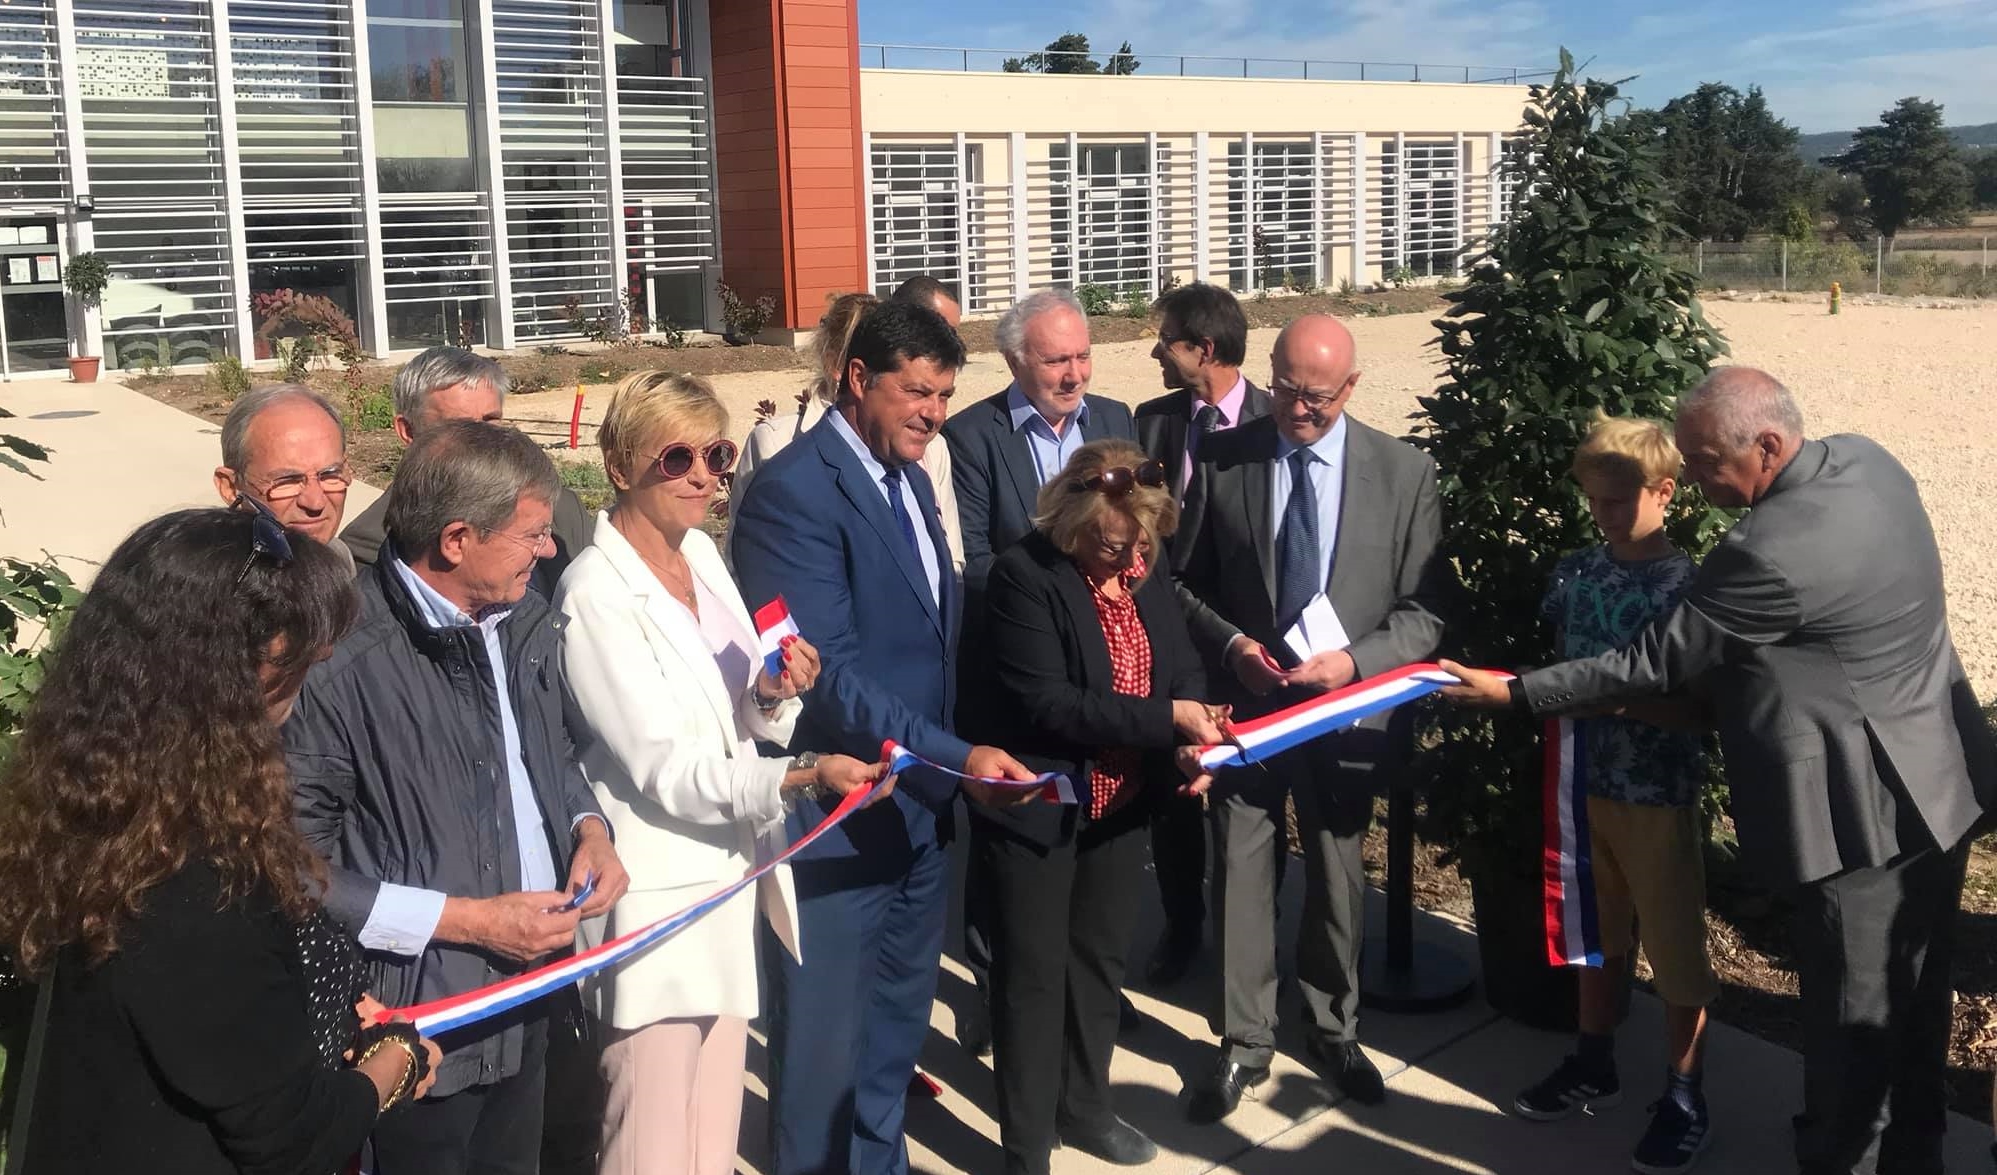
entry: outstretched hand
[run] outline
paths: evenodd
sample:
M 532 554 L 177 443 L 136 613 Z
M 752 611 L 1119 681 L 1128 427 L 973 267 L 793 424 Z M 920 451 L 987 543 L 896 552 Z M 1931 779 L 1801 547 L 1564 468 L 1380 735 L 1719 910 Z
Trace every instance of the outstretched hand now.
M 1511 704 L 1510 678 L 1494 672 L 1467 667 L 1448 660 L 1440 660 L 1438 666 L 1441 670 L 1458 678 L 1459 684 L 1442 687 L 1440 693 L 1454 703 L 1483 708 L 1504 708 Z

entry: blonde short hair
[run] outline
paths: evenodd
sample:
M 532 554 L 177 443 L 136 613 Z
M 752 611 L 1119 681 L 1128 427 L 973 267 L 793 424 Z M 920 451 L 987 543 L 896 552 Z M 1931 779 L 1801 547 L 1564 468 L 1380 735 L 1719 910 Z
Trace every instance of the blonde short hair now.
M 617 384 L 597 434 L 608 474 L 631 484 L 666 445 L 679 440 L 698 447 L 727 433 L 728 415 L 709 382 L 698 376 L 661 371 L 635 373 Z
M 1598 411 L 1590 429 L 1574 458 L 1572 469 L 1577 478 L 1594 475 L 1615 480 L 1618 484 L 1631 488 L 1650 488 L 1679 475 L 1684 459 L 1663 423 L 1654 420 L 1611 416 Z
M 827 405 L 837 401 L 843 381 L 847 352 L 854 332 L 867 312 L 879 304 L 881 299 L 868 293 L 846 293 L 832 296 L 814 331 L 799 350 L 816 374 L 809 391 Z
M 1083 487 L 1088 479 L 1106 469 L 1116 467 L 1136 468 L 1151 460 L 1144 450 L 1129 440 L 1109 439 L 1083 444 L 1060 473 L 1043 486 L 1037 498 L 1035 524 L 1062 553 L 1074 558 L 1085 543 L 1100 539 L 1102 519 L 1111 511 L 1120 511 L 1135 523 L 1152 548 L 1148 564 L 1156 561 L 1164 540 L 1176 530 L 1179 508 L 1168 477 L 1165 486 L 1133 485 L 1128 495 L 1116 496 Z

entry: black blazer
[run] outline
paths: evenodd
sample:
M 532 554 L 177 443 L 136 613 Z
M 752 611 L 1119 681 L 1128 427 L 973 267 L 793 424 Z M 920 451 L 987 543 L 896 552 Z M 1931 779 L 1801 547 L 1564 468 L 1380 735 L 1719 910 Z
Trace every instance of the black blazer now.
M 376 1121 L 376 1090 L 356 1069 L 326 1069 L 315 1044 L 296 932 L 266 896 L 258 895 L 218 908 L 219 882 L 211 867 L 193 861 L 143 896 L 143 912 L 123 929 L 117 953 L 93 967 L 74 946 L 63 950 L 56 974 L 42 1074 L 32 1111 L 25 1170 L 42 1175 L 320 1175 L 334 1171 L 359 1149 Z
M 1110 817 L 1139 819 L 1157 790 L 1178 778 L 1170 756 L 1178 741 L 1170 715 L 1172 699 L 1205 699 L 1205 676 L 1167 571 L 1158 567 L 1135 591 L 1138 612 L 1150 642 L 1153 681 L 1149 697 L 1116 694 L 1109 652 L 1090 590 L 1077 565 L 1035 530 L 994 562 L 987 591 L 993 660 L 985 669 L 995 678 L 983 720 L 989 723 L 986 740 L 1005 747 L 1033 770 L 1066 772 L 1085 804 L 1095 753 L 1106 746 L 1146 750 L 1146 793 Z M 1034 802 L 1000 810 L 973 805 L 972 813 L 1045 847 L 1068 842 L 1086 818 L 1078 808 Z
M 1185 465 L 1186 441 L 1193 413 L 1193 393 L 1187 389 L 1178 389 L 1142 403 L 1134 410 L 1134 425 L 1138 441 L 1150 456 L 1163 464 L 1175 483 Z M 1270 414 L 1272 402 L 1269 393 L 1247 380 L 1239 420 L 1232 422 L 1233 427 Z M 1188 487 L 1178 486 L 1181 497 Z

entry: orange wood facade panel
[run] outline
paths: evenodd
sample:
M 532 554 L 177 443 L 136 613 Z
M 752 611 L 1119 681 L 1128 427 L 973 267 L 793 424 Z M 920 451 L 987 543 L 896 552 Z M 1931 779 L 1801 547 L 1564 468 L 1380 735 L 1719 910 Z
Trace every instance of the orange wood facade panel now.
M 724 0 L 709 5 L 713 55 L 712 71 L 716 132 L 717 196 L 723 279 L 749 301 L 767 292 L 779 300 L 777 324 L 797 329 L 815 323 L 827 294 L 862 288 L 865 282 L 864 171 L 859 113 L 857 0 Z

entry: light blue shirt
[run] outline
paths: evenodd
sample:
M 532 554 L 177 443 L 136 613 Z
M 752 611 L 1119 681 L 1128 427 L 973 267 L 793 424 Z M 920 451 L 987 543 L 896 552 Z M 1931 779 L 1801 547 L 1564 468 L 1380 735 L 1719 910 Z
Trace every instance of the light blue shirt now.
M 1342 497 L 1348 419 L 1341 413 L 1332 428 L 1307 450 L 1313 455 L 1308 467 L 1318 507 L 1319 573 L 1318 581 L 1327 590 L 1337 544 Z M 1300 447 L 1279 432 L 1277 455 L 1272 470 L 1271 497 L 1272 513 L 1271 536 L 1278 536 L 1292 490 L 1290 455 Z
M 932 600 L 940 609 L 940 564 L 928 523 L 928 518 L 917 497 L 907 487 L 908 471 L 912 466 L 903 466 L 901 488 L 902 502 L 912 522 L 921 563 L 930 588 Z M 871 480 L 892 512 L 893 504 L 888 484 L 884 480 L 887 469 L 872 453 L 841 412 L 835 409 L 828 413 L 835 431 L 853 450 Z M 940 443 L 940 439 L 933 438 L 931 443 Z
M 1014 430 L 1025 432 L 1035 465 L 1038 484 L 1043 485 L 1056 477 L 1085 442 L 1082 434 L 1088 420 L 1089 406 L 1085 397 L 1058 436 L 1042 414 L 1027 399 L 1015 382 L 1007 388 L 1006 406 Z
M 421 616 L 431 628 L 479 627 L 487 652 L 501 723 L 523 891 L 552 891 L 560 888 L 545 826 L 522 755 L 519 732 L 508 689 L 503 647 L 497 630 L 511 608 L 488 609 L 483 617 L 475 621 L 417 576 L 399 557 L 390 562 Z M 358 938 L 363 948 L 412 956 L 421 954 L 434 934 L 447 895 L 437 891 L 383 883 Z

